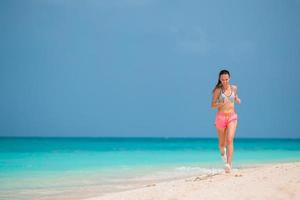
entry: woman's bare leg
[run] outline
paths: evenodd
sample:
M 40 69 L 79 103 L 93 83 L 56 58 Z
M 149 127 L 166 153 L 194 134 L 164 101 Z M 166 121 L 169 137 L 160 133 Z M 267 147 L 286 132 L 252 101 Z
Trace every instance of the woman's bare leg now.
M 234 145 L 233 142 L 236 130 L 237 124 L 237 120 L 233 120 L 235 121 L 230 122 L 227 127 L 228 130 L 227 135 L 226 141 L 227 143 L 227 160 L 229 165 L 232 166 L 232 161 L 234 149 Z
M 224 155 L 225 151 L 224 153 L 224 149 L 226 144 L 226 129 L 224 128 L 220 128 L 222 129 L 217 128 L 218 137 L 219 141 L 219 149 L 221 153 L 221 155 Z

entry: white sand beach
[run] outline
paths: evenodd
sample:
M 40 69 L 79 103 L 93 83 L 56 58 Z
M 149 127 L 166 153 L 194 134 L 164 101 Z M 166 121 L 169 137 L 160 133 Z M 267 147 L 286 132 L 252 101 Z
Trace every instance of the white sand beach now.
M 300 199 L 300 162 L 292 162 L 290 163 L 284 163 L 270 164 L 235 170 L 231 174 L 222 173 L 211 175 L 196 176 L 178 180 L 154 183 L 144 185 L 144 187 L 136 189 L 125 191 L 105 194 L 101 196 L 85 199 L 88 200 L 203 200 L 253 200 L 296 200 Z

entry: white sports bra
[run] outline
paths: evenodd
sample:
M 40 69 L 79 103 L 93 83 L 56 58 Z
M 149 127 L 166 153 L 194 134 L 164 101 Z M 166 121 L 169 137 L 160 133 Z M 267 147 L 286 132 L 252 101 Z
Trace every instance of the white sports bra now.
M 235 95 L 235 93 L 232 86 L 230 84 L 231 92 L 230 96 L 226 96 L 221 87 L 221 91 L 219 96 L 218 99 L 218 103 L 222 102 L 227 98 L 230 102 L 234 103 Z

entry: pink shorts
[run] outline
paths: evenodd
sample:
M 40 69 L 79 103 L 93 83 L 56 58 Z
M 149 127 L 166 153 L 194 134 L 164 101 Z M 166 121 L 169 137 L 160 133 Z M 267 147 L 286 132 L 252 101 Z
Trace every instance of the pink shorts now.
M 237 114 L 234 112 L 229 113 L 217 112 L 215 120 L 215 124 L 217 128 L 227 128 L 228 124 L 233 121 L 238 119 Z

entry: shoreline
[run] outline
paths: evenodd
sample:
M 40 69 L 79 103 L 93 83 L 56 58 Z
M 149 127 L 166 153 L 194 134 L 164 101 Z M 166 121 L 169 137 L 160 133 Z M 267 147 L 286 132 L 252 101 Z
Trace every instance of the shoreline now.
M 161 181 L 147 183 L 142 186 L 132 189 L 108 193 L 98 196 L 92 196 L 89 198 L 85 198 L 82 200 L 148 200 L 152 199 L 169 200 L 199 200 L 203 199 L 207 200 L 222 199 L 222 198 L 235 200 L 246 199 L 260 199 L 264 200 L 283 199 L 300 199 L 300 162 L 290 161 L 292 162 L 282 162 L 267 164 L 257 164 L 245 168 L 235 169 L 229 174 L 222 172 L 207 174 L 196 176 L 192 176 L 188 178 L 181 178 L 173 180 Z

